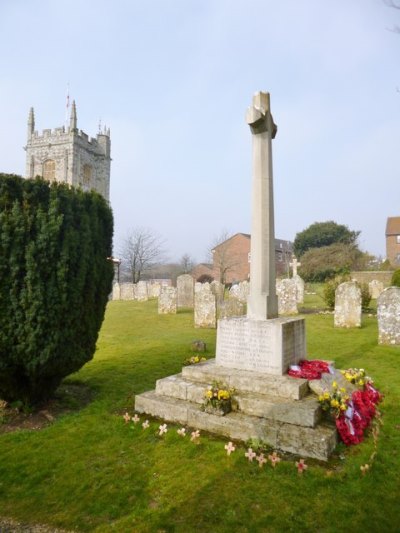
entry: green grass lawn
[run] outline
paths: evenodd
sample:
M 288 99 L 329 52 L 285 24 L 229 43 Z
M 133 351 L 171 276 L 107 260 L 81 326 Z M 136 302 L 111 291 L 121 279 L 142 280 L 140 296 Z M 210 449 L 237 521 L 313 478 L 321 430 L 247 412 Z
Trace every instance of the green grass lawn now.
M 363 477 L 359 467 L 367 463 L 373 449 L 372 435 L 359 446 L 346 449 L 342 444 L 328 465 L 308 460 L 309 468 L 302 476 L 298 476 L 293 458 L 286 457 L 274 470 L 269 464 L 262 469 L 256 464 L 249 464 L 244 456 L 245 446 L 240 444 L 229 458 L 224 449 L 227 440 L 203 435 L 197 445 L 177 435 L 178 426 L 170 425 L 168 433 L 162 437 L 157 436 L 159 421 L 151 420 L 149 429 L 125 423 L 121 415 L 127 410 L 133 415 L 134 394 L 154 388 L 156 379 L 179 372 L 185 358 L 191 355 L 190 344 L 195 339 L 205 339 L 208 348 L 207 357 L 214 355 L 215 330 L 194 330 L 192 313 L 188 311 L 172 315 L 158 315 L 155 300 L 146 303 L 128 302 L 113 302 L 109 304 L 94 359 L 79 372 L 68 378 L 67 383 L 82 383 L 91 388 L 94 396 L 90 404 L 79 411 L 63 415 L 45 429 L 25 430 L 0 435 L 0 516 L 81 531 L 153 532 L 196 531 L 222 532 L 317 531 L 321 532 L 354 531 L 394 532 L 399 530 L 400 464 L 400 348 L 377 346 L 377 319 L 365 317 L 362 328 L 355 330 L 334 330 L 332 315 L 306 315 L 308 358 L 335 359 L 337 368 L 364 367 L 375 380 L 376 386 L 386 395 L 381 407 L 384 424 L 380 431 L 377 455 L 368 473 Z

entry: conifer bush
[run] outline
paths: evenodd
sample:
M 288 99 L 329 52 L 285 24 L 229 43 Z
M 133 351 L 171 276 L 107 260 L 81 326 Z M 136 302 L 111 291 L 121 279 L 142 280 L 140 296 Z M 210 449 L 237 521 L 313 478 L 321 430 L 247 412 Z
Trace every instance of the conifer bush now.
M 113 278 L 113 264 L 107 258 L 111 257 L 113 224 L 112 213 L 105 200 L 95 192 L 87 193 L 64 184 L 50 184 L 40 179 L 26 180 L 15 175 L 0 174 L 0 397 L 8 401 L 21 400 L 27 404 L 33 404 L 50 397 L 65 376 L 78 370 L 93 357 Z

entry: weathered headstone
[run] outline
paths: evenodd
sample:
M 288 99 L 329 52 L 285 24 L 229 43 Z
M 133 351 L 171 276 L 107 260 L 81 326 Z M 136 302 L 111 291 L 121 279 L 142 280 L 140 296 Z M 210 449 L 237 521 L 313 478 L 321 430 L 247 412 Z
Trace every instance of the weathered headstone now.
M 215 280 L 211 282 L 210 287 L 212 292 L 216 298 L 216 300 L 219 304 L 224 298 L 225 285 L 220 282 L 221 281 Z
M 136 285 L 136 299 L 141 302 L 149 300 L 148 299 L 148 286 L 147 281 L 139 281 Z
M 277 280 L 276 285 L 276 290 L 278 298 L 278 309 L 279 315 L 293 315 L 298 314 L 297 303 L 297 285 L 295 279 L 291 278 L 292 279 L 287 279 Z
M 339 327 L 346 328 L 361 327 L 361 290 L 356 281 L 350 281 L 340 284 L 337 288 L 335 292 L 334 326 Z
M 148 287 L 148 294 L 149 298 L 159 298 L 161 289 L 161 284 L 157 282 L 149 284 Z
M 177 302 L 178 308 L 186 307 L 189 308 L 193 308 L 194 304 L 194 281 L 193 277 L 189 274 L 184 274 L 177 277 Z
M 297 303 L 300 304 L 304 303 L 304 299 L 305 283 L 303 279 L 298 275 L 292 277 L 296 284 L 297 298 Z
M 162 286 L 160 290 L 158 301 L 158 314 L 176 314 L 177 310 L 177 290 L 175 287 L 167 286 Z
M 216 328 L 216 301 L 215 296 L 212 292 L 209 283 L 197 283 L 195 285 L 194 308 L 194 324 L 196 328 Z
M 384 286 L 382 282 L 378 280 L 373 280 L 368 284 L 369 288 L 369 292 L 372 299 L 377 299 L 384 289 Z
M 133 300 L 135 299 L 134 290 L 134 284 L 132 283 L 126 282 L 120 284 L 120 299 L 123 300 Z
M 400 287 L 388 287 L 382 291 L 378 298 L 377 305 L 377 312 L 379 336 L 379 344 L 400 345 Z
M 118 282 L 114 282 L 112 288 L 112 300 L 120 300 L 121 298 L 121 290 L 120 285 Z
M 218 308 L 218 317 L 221 318 L 234 317 L 243 316 L 245 313 L 245 304 L 236 298 L 230 298 L 220 302 Z
M 229 295 L 230 297 L 237 298 L 240 302 L 245 303 L 246 303 L 249 295 L 250 289 L 250 285 L 248 281 L 245 280 L 232 286 L 229 291 Z

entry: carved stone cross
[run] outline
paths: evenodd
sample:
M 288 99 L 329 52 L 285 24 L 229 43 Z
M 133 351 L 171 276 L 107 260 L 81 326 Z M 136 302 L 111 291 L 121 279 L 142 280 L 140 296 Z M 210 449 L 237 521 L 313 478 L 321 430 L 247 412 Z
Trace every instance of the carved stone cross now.
M 276 291 L 274 215 L 273 188 L 272 155 L 272 145 L 271 141 L 276 135 L 277 127 L 273 120 L 270 109 L 270 93 L 259 92 L 254 95 L 251 107 L 247 110 L 246 119 L 252 133 L 253 157 L 252 214 L 251 239 L 250 292 L 248 300 L 248 318 L 256 320 L 272 319 L 278 317 L 278 307 Z
M 293 277 L 297 276 L 297 267 L 300 267 L 301 265 L 301 263 L 297 261 L 297 258 L 293 256 L 293 259 L 291 263 L 288 265 L 292 267 L 292 275 Z

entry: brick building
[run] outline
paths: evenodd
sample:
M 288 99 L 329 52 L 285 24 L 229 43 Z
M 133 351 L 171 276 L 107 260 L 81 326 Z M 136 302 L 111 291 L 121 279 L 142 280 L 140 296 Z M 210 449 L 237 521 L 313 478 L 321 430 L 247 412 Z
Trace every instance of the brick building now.
M 216 246 L 212 251 L 213 260 L 213 264 L 199 264 L 192 270 L 192 275 L 197 281 L 201 275 L 206 275 L 216 280 L 222 281 L 225 283 L 233 283 L 249 279 L 250 269 L 250 253 L 251 235 L 243 233 L 238 233 Z M 275 239 L 276 265 L 276 270 L 277 276 L 288 274 L 289 266 L 293 251 L 293 244 L 289 241 Z
M 388 217 L 387 221 L 386 230 L 386 256 L 387 258 L 393 266 L 398 267 L 400 266 L 400 216 L 396 217 Z

